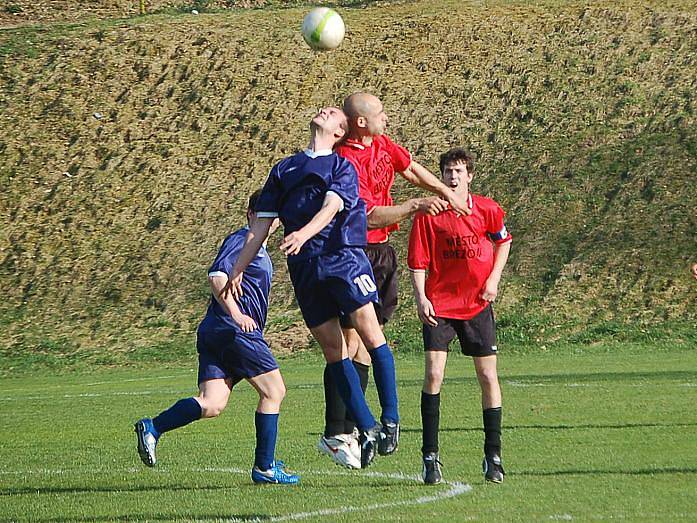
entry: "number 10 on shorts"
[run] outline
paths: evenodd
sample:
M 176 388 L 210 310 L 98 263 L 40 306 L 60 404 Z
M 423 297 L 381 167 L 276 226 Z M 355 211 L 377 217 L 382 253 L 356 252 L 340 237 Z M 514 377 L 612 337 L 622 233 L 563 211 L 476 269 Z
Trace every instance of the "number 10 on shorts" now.
M 371 293 L 376 291 L 377 289 L 376 285 L 370 275 L 366 274 L 362 274 L 354 279 L 353 281 L 359 288 L 362 294 L 366 296 Z

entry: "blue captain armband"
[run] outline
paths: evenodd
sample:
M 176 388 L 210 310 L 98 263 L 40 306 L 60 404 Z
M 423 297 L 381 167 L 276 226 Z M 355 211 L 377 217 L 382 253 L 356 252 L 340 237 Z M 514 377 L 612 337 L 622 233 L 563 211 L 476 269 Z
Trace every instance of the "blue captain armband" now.
M 509 234 L 505 226 L 506 225 L 504 225 L 501 230 L 496 233 L 487 233 L 490 239 L 494 242 L 499 243 L 509 239 Z

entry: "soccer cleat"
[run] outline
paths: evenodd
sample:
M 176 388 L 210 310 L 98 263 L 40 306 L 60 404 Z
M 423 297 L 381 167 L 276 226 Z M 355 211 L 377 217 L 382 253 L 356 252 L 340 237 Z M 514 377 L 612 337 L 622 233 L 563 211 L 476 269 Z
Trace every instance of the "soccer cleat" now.
M 354 427 L 354 431 L 346 436 L 350 436 L 349 447 L 352 453 L 360 463 L 361 453 L 361 447 L 359 441 L 360 433 L 357 428 Z
M 485 456 L 482 464 L 485 480 L 496 483 L 503 483 L 505 472 L 502 466 L 501 458 L 497 455 L 492 455 L 490 456 Z
M 442 464 L 439 460 L 439 456 L 437 452 L 430 452 L 423 455 L 423 464 L 422 477 L 425 484 L 432 484 L 432 485 L 441 483 L 442 477 L 441 468 Z
M 369 466 L 374 459 L 376 452 L 377 442 L 380 436 L 381 426 L 377 423 L 374 427 L 361 433 L 359 437 L 359 441 L 361 449 L 361 468 L 365 468 Z
M 285 469 L 285 464 L 281 461 L 274 461 L 268 470 L 262 471 L 256 466 L 254 466 L 251 472 L 251 479 L 256 484 L 295 484 L 299 483 L 300 479 L 299 475 L 289 473 Z
M 156 462 L 156 448 L 158 441 L 152 420 L 148 418 L 143 418 L 134 424 L 134 429 L 137 436 L 137 444 L 138 452 L 142 462 L 149 467 L 155 466 Z
M 378 455 L 389 455 L 395 452 L 398 448 L 400 431 L 400 427 L 398 423 L 388 423 L 383 424 L 379 437 L 378 446 Z
M 319 451 L 327 455 L 336 463 L 344 467 L 352 469 L 361 469 L 360 448 L 352 434 L 340 434 L 333 437 L 321 436 L 317 446 Z

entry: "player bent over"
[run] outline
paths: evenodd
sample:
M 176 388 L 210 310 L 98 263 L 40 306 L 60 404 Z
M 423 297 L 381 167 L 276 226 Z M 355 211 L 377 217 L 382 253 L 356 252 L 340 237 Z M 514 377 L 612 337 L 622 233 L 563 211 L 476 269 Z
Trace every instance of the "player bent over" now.
M 245 227 L 226 237 L 208 273 L 212 296 L 207 312 L 198 329 L 197 335 L 199 396 L 182 399 L 153 419 L 143 418 L 135 424 L 139 454 L 144 464 L 153 467 L 156 462 L 156 446 L 161 435 L 199 419 L 217 417 L 226 406 L 233 386 L 243 379 L 247 380 L 260 395 L 255 415 L 256 437 L 255 461 L 250 475 L 254 483 L 297 484 L 299 477 L 284 470 L 283 462 L 275 460 L 275 453 L 280 405 L 285 395 L 285 385 L 276 361 L 262 335 L 266 319 L 273 264 L 264 247 L 248 266 L 244 284 L 245 298 L 236 303 L 232 296 L 218 296 L 226 284 L 233 265 L 243 247 L 249 227 Z M 257 191 L 250 197 L 247 214 L 249 226 L 253 227 L 257 219 L 253 210 L 261 191 Z M 277 223 L 269 227 L 276 229 Z
M 485 438 L 483 467 L 485 480 L 502 483 L 504 475 L 501 459 L 501 393 L 496 370 L 496 354 L 495 323 L 491 304 L 496 298 L 501 275 L 509 254 L 511 238 L 504 224 L 504 212 L 495 201 L 468 192 L 474 173 L 474 156 L 464 149 L 454 148 L 440 156 L 440 166 L 444 183 L 469 200 L 471 215 L 459 215 L 450 210 L 436 216 L 420 213 L 415 216 L 410 236 L 408 259 L 419 317 L 422 322 L 425 353 L 425 374 L 421 400 L 423 440 L 423 478 L 426 484 L 435 484 L 441 481 L 438 441 L 440 394 L 450 342 L 457 336 L 463 353 L 473 357 L 476 373 L 481 389 Z
M 256 207 L 259 219 L 248 234 L 247 243 L 231 274 L 230 287 L 234 293 L 247 263 L 267 236 L 272 219 L 279 217 L 285 228 L 285 236 L 281 248 L 287 255 L 288 268 L 298 303 L 306 323 L 321 347 L 342 400 L 359 430 L 359 449 L 344 464 L 351 468 L 367 467 L 373 459 L 380 429 L 366 402 L 356 370 L 348 355 L 339 320 L 339 316 L 349 316 L 363 342 L 370 349 L 383 420 L 399 420 L 394 360 L 376 317 L 373 303 L 378 299 L 372 269 L 364 251 L 367 230 L 365 204 L 359 197 L 356 170 L 349 161 L 338 156 L 332 149 L 347 131 L 347 120 L 342 110 L 328 106 L 315 115 L 310 123 L 311 139 L 307 149 L 277 163 L 272 169 Z

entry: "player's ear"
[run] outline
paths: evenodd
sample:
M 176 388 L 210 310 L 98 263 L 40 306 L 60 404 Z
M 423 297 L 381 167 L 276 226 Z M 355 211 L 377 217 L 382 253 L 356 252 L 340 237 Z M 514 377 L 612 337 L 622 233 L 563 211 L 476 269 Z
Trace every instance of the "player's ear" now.
M 356 123 L 357 127 L 362 128 L 368 127 L 367 126 L 367 121 L 365 117 L 363 116 L 358 116 L 356 120 Z

